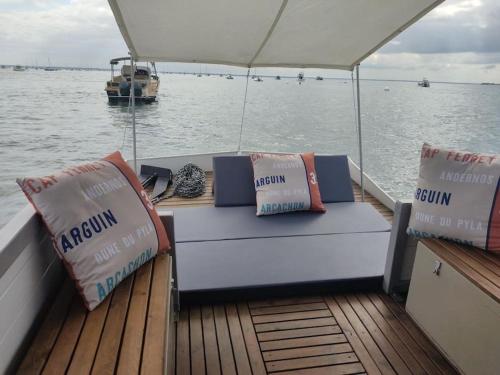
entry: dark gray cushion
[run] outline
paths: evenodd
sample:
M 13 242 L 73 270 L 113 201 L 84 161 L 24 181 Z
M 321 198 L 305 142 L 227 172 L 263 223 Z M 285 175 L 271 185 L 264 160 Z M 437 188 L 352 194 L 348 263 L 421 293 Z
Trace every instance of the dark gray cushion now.
M 249 156 L 220 156 L 213 158 L 213 162 L 214 196 L 215 206 L 221 207 L 226 206 L 233 206 L 256 205 L 256 196 L 253 179 L 253 169 Z M 315 158 L 315 165 L 323 203 L 344 202 L 354 202 L 354 197 L 348 165 L 347 156 L 343 155 L 317 155 Z
M 199 241 L 211 241 L 235 239 L 281 237 L 290 236 L 308 236 L 329 234 L 390 231 L 391 227 L 385 218 L 370 203 L 354 202 L 348 203 L 325 203 L 326 213 L 300 212 L 256 217 L 256 208 L 252 206 L 224 207 L 197 207 L 173 208 L 175 220 L 175 237 L 177 243 Z
M 218 241 L 178 243 L 176 253 L 179 292 L 213 291 L 236 288 L 247 288 L 306 283 L 358 280 L 383 276 L 390 232 L 372 233 L 340 234 L 320 236 L 310 236 Z

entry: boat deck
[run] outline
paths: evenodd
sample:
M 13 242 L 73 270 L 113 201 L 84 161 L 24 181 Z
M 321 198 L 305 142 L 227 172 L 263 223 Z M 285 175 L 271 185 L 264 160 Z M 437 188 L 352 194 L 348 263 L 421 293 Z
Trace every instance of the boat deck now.
M 118 286 L 104 302 L 91 312 L 86 311 L 71 282 L 66 281 L 25 355 L 18 372 L 22 374 L 88 373 L 101 374 L 161 374 L 167 357 L 164 344 L 167 335 L 175 340 L 173 371 L 167 374 L 292 374 L 456 374 L 454 369 L 412 321 L 401 305 L 381 292 L 316 295 L 275 299 L 241 301 L 219 304 L 182 306 L 174 332 L 165 332 L 168 301 L 169 257 L 159 257 L 137 271 Z M 188 200 L 173 198 L 160 202 L 159 206 L 166 208 L 176 206 L 213 205 L 211 190 L 212 179 L 209 173 L 207 181 L 207 192 L 199 198 Z M 367 193 L 366 200 L 374 205 L 388 220 L 392 220 L 392 212 Z M 356 198 L 360 197 L 359 187 L 355 186 Z
M 273 373 L 302 375 L 333 374 L 457 374 L 455 370 L 406 314 L 402 306 L 381 292 L 369 293 L 337 294 L 253 301 L 208 305 L 193 305 L 182 308 L 176 330 L 175 374 L 268 374 Z M 162 208 L 202 205 L 214 205 L 211 190 L 213 176 L 209 173 L 207 177 L 207 190 L 203 196 L 188 200 L 176 197 L 159 202 L 158 206 Z M 388 221 L 392 221 L 394 213 L 369 194 L 365 194 L 365 200 L 373 205 Z M 359 186 L 354 183 L 355 199 L 360 200 L 361 194 Z

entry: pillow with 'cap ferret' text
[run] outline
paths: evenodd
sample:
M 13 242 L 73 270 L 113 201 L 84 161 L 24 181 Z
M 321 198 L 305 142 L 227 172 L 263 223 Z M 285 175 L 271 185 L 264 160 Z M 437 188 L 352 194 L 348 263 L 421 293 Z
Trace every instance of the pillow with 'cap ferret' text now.
M 421 159 L 418 183 L 414 197 L 409 225 L 407 233 L 415 236 L 446 239 L 500 253 L 500 164 L 499 155 L 491 154 L 484 154 L 433 147 L 428 144 L 424 144 L 421 153 Z
M 164 226 L 135 174 L 123 159 L 118 151 L 100 160 L 86 164 L 68 168 L 52 175 L 39 178 L 30 177 L 18 179 L 17 182 L 45 223 L 51 235 L 56 252 L 63 262 L 69 274 L 74 280 L 87 308 L 92 311 L 120 282 L 153 257 L 170 249 L 170 245 Z
M 282 154 L 271 154 L 255 153 L 250 155 L 253 167 L 257 206 L 257 216 L 284 213 L 294 211 L 311 211 L 324 212 L 325 208 L 322 202 L 314 164 L 314 153 L 294 154 L 280 155 Z

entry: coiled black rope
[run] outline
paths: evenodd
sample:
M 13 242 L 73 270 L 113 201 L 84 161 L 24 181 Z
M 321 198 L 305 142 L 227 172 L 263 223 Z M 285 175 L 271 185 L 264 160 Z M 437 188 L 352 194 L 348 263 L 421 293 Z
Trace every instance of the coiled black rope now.
M 173 180 L 172 191 L 168 196 L 165 192 L 150 201 L 155 204 L 164 199 L 170 198 L 174 196 L 178 196 L 184 198 L 194 198 L 203 195 L 206 189 L 206 179 L 205 172 L 199 167 L 191 163 L 188 163 L 180 169 L 175 175 Z
M 205 193 L 206 185 L 206 179 L 205 172 L 199 167 L 191 163 L 189 163 L 184 166 L 175 174 L 173 182 L 173 191 L 172 195 L 176 195 L 183 198 L 192 198 L 197 197 Z

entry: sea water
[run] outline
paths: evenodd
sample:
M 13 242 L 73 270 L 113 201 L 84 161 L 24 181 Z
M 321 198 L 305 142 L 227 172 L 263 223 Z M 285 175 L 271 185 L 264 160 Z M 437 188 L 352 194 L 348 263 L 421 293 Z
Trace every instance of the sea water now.
M 108 105 L 104 87 L 111 73 L 102 71 L 57 71 L 29 70 L 22 73 L 0 68 L 0 228 L 27 203 L 15 181 L 16 177 L 41 176 L 71 165 L 91 161 L 119 149 L 127 159 L 132 157 L 131 119 L 128 106 Z M 486 153 L 500 153 L 500 86 L 431 83 L 431 88 L 420 88 L 413 82 L 362 81 L 361 82 L 362 131 L 365 171 L 394 198 L 411 198 L 418 174 L 419 152 L 423 142 L 441 146 Z M 327 79 L 320 81 L 308 79 L 300 85 L 294 79 L 263 77 L 263 82 L 249 81 L 246 109 L 243 120 L 241 149 L 290 152 L 309 151 L 333 154 L 347 154 L 357 163 L 358 150 L 352 81 Z M 137 135 L 138 157 L 151 157 L 234 150 L 238 148 L 245 88 L 245 76 L 229 80 L 217 75 L 198 77 L 191 75 L 160 74 L 161 80 L 158 101 L 150 105 L 137 105 Z

